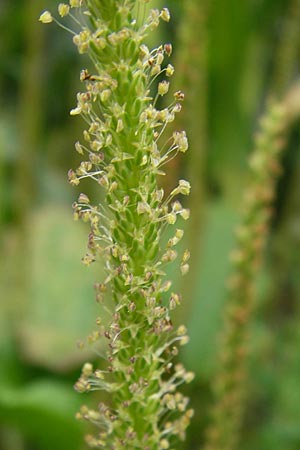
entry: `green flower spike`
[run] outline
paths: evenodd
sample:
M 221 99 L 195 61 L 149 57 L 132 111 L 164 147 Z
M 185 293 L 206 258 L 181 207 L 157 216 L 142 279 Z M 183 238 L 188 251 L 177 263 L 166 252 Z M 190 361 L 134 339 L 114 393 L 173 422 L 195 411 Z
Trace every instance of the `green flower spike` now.
M 77 105 L 71 110 L 70 115 L 81 115 L 87 124 L 82 141 L 75 144 L 76 151 L 84 158 L 78 168 L 68 172 L 70 184 L 77 186 L 85 178 L 92 179 L 99 190 L 99 200 L 93 202 L 83 193 L 73 205 L 75 218 L 90 223 L 88 251 L 82 261 L 87 265 L 99 260 L 103 261 L 107 274 L 103 282 L 95 284 L 97 302 L 102 302 L 107 290 L 111 293 L 113 306 L 109 325 L 104 325 L 97 319 L 98 329 L 89 339 L 93 342 L 101 339 L 107 342 L 107 363 L 105 369 L 96 369 L 89 363 L 84 365 L 81 376 L 75 386 L 78 391 L 105 390 L 110 394 L 109 404 L 100 403 L 95 411 L 83 406 L 77 416 L 94 424 L 97 429 L 95 435 L 86 437 L 90 447 L 111 450 L 138 449 L 149 450 L 172 449 L 178 439 L 183 440 L 193 412 L 188 406 L 188 399 L 177 391 L 178 386 L 192 381 L 193 375 L 180 364 L 173 364 L 172 360 L 178 353 L 178 347 L 188 342 L 185 326 L 175 330 L 169 313 L 180 304 L 181 296 L 171 291 L 171 282 L 166 279 L 164 267 L 178 257 L 174 248 L 184 233 L 177 225 L 168 242 L 163 245 L 162 235 L 178 221 L 189 218 L 189 211 L 173 198 L 179 194 L 189 195 L 191 185 L 183 179 L 166 198 L 156 179 L 163 173 L 162 166 L 179 152 L 186 152 L 189 145 L 184 131 L 176 131 L 170 139 L 165 138 L 165 130 L 181 109 L 180 102 L 185 98 L 181 91 L 174 93 L 174 102 L 164 109 L 158 109 L 157 100 L 169 91 L 169 79 L 174 73 L 173 66 L 164 62 L 173 49 L 170 43 L 151 50 L 143 43 L 147 34 L 156 29 L 160 21 L 170 21 L 170 14 L 167 8 L 149 10 L 145 0 L 70 0 L 70 4 L 58 4 L 58 15 L 74 21 L 77 30 L 72 32 L 73 40 L 80 54 L 86 53 L 93 64 L 93 74 L 84 68 L 80 75 L 84 90 L 77 94 Z M 181 273 L 187 273 L 189 253 L 185 251 L 181 263 Z M 39 19 L 46 24 L 55 20 L 49 12 L 44 12 Z M 104 200 L 100 202 L 100 190 L 104 192 Z
M 265 245 L 268 237 L 274 201 L 276 197 L 277 181 L 282 172 L 282 160 L 287 138 L 293 123 L 299 119 L 300 90 L 298 85 L 294 85 L 281 102 L 270 103 L 265 114 L 260 121 L 260 129 L 255 140 L 255 148 L 250 160 L 251 180 L 245 193 L 243 218 L 236 232 L 236 248 L 232 254 L 232 274 L 229 281 L 228 290 L 228 298 L 225 310 L 224 325 L 220 341 L 219 366 L 212 383 L 215 400 L 211 415 L 211 423 L 208 429 L 205 450 L 234 450 L 240 448 L 240 437 L 249 394 L 249 372 L 248 360 L 250 353 L 250 346 L 251 326 L 255 311 L 256 284 L 264 254 Z

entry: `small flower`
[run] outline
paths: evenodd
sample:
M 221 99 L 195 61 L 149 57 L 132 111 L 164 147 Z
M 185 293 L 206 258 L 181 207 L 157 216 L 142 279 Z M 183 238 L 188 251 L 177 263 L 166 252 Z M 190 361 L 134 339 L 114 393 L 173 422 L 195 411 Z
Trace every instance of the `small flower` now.
M 50 12 L 49 11 L 45 11 L 40 15 L 39 20 L 40 21 L 45 24 L 53 22 L 53 18 Z

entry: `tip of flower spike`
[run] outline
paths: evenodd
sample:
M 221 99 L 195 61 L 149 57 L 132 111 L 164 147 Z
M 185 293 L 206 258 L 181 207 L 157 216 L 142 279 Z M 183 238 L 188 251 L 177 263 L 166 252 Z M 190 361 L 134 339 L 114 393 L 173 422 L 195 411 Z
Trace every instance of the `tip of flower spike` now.
M 40 21 L 45 24 L 53 22 L 53 18 L 50 12 L 49 11 L 45 11 L 40 15 L 39 20 Z

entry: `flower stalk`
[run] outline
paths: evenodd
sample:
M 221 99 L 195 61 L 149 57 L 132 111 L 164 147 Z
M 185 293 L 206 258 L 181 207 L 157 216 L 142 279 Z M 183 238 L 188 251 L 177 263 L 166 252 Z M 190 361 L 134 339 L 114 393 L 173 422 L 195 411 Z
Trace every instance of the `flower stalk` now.
M 164 62 L 171 55 L 172 47 L 168 42 L 150 51 L 144 43 L 146 35 L 156 29 L 160 21 L 170 21 L 168 8 L 148 10 L 145 0 L 70 0 L 69 4 L 58 4 L 59 17 L 69 17 L 74 23 L 73 40 L 80 54 L 87 54 L 93 64 L 93 74 L 84 68 L 79 75 L 84 87 L 77 95 L 77 104 L 70 112 L 71 116 L 81 115 L 87 124 L 82 141 L 75 144 L 76 150 L 83 159 L 77 169 L 68 171 L 70 184 L 77 186 L 86 178 L 93 180 L 99 194 L 92 200 L 83 192 L 73 206 L 75 218 L 90 223 L 88 250 L 82 261 L 86 266 L 99 260 L 105 263 L 106 277 L 102 282 L 95 283 L 96 298 L 99 303 L 105 302 L 105 293 L 111 293 L 110 320 L 108 324 L 97 319 L 98 330 L 90 337 L 92 341 L 103 340 L 107 342 L 106 368 L 100 370 L 89 363 L 85 364 L 75 388 L 81 393 L 96 390 L 106 390 L 110 395 L 110 404 L 100 403 L 95 411 L 83 406 L 77 416 L 94 424 L 99 430 L 86 438 L 91 448 L 160 450 L 172 448 L 178 439 L 183 439 L 193 411 L 188 408 L 188 399 L 177 391 L 178 386 L 193 379 L 193 374 L 186 371 L 181 364 L 173 364 L 172 360 L 178 353 L 178 346 L 186 344 L 188 339 L 184 325 L 174 330 L 170 313 L 181 303 L 181 295 L 171 291 L 172 284 L 165 276 L 164 267 L 178 257 L 175 247 L 183 235 L 183 230 L 175 224 L 179 221 L 188 219 L 189 212 L 176 197 L 190 194 L 190 184 L 182 179 L 167 198 L 158 183 L 158 176 L 163 175 L 164 164 L 180 152 L 185 153 L 189 147 L 185 131 L 175 131 L 170 139 L 164 139 L 165 131 L 180 110 L 184 94 L 180 91 L 175 92 L 172 103 L 164 109 L 158 108 L 159 99 L 169 91 L 169 79 L 174 73 L 173 65 Z M 188 271 L 189 252 L 185 250 L 181 258 L 180 268 L 183 275 Z M 39 18 L 43 23 L 60 22 L 46 10 Z
M 214 405 L 212 409 L 211 422 L 207 435 L 205 450 L 234 450 L 238 448 L 241 429 L 242 428 L 247 397 L 248 371 L 247 363 L 249 354 L 249 327 L 253 318 L 256 282 L 269 230 L 269 226 L 273 211 L 272 207 L 276 194 L 277 181 L 282 171 L 281 166 L 282 154 L 285 148 L 286 137 L 291 125 L 299 115 L 299 86 L 294 86 L 283 101 L 269 104 L 268 108 L 260 123 L 260 130 L 255 139 L 255 149 L 250 159 L 251 181 L 244 198 L 244 214 L 240 225 L 236 231 L 237 239 L 236 248 L 232 254 L 232 275 L 229 281 L 228 291 L 228 299 L 225 311 L 224 329 L 221 336 L 219 366 L 212 384 L 214 399 Z

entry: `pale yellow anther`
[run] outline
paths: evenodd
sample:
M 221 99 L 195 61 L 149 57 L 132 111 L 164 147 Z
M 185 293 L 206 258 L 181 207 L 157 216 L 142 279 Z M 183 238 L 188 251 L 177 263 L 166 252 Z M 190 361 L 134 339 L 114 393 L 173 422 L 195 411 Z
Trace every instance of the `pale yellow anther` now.
M 183 254 L 182 261 L 184 263 L 185 263 L 189 260 L 190 256 L 190 254 L 189 250 L 185 250 Z
M 69 2 L 71 7 L 73 8 L 77 8 L 81 6 L 82 2 L 82 0 L 70 0 Z
M 45 24 L 53 22 L 53 18 L 50 12 L 49 11 L 45 11 L 40 15 L 39 20 L 40 21 Z
M 168 223 L 172 225 L 175 224 L 176 220 L 176 215 L 175 213 L 171 213 L 167 215 L 166 219 Z
M 185 180 L 179 180 L 179 184 L 180 192 L 182 195 L 189 195 L 191 187 L 189 182 Z
M 80 114 L 82 110 L 81 107 L 77 107 L 75 108 L 70 111 L 70 115 L 73 116 L 78 115 Z
M 165 81 L 163 81 L 159 83 L 158 88 L 158 94 L 162 96 L 166 94 L 168 92 L 169 88 L 169 82 Z
M 169 8 L 163 8 L 160 14 L 161 19 L 167 22 L 171 21 L 170 20 L 170 13 L 168 9 Z
M 185 326 L 184 325 L 180 325 L 177 330 L 177 334 L 178 336 L 182 336 L 186 334 L 187 330 Z
M 85 363 L 82 370 L 82 374 L 86 377 L 90 377 L 88 376 L 92 375 L 93 371 L 93 367 L 91 363 Z
M 188 220 L 190 216 L 190 210 L 188 209 L 184 209 L 180 212 L 180 215 L 184 220 Z
M 183 264 L 180 268 L 182 276 L 183 275 L 184 275 L 188 273 L 189 269 L 189 265 L 187 264 Z
M 189 383 L 193 381 L 195 377 L 195 374 L 192 372 L 188 372 L 184 375 L 184 379 L 186 383 Z
M 186 335 L 184 336 L 180 339 L 180 345 L 182 346 L 186 345 L 189 341 L 189 336 Z
M 166 76 L 171 77 L 174 73 L 175 70 L 174 67 L 170 64 L 169 63 L 166 69 Z
M 70 10 L 70 6 L 66 4 L 62 3 L 61 2 L 58 6 L 58 12 L 61 17 L 64 17 L 68 15 Z
M 175 235 L 177 239 L 181 239 L 183 237 L 184 233 L 185 232 L 181 229 L 176 229 Z
M 75 144 L 75 148 L 78 153 L 82 155 L 83 155 L 83 149 L 79 141 L 78 140 Z
M 101 101 L 103 102 L 107 101 L 111 94 L 111 90 L 110 89 L 106 89 L 102 91 L 100 95 Z
M 122 119 L 118 119 L 116 131 L 117 131 L 117 133 L 121 132 L 124 128 L 124 124 Z

